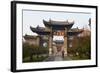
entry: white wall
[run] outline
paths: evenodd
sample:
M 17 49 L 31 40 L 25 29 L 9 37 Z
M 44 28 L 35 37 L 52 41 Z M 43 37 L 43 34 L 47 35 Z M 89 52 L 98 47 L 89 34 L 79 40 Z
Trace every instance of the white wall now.
M 0 38 L 0 73 L 11 73 L 10 70 L 10 1 L 12 0 L 0 0 L 0 35 L 1 33 Z M 88 68 L 74 69 L 59 70 L 46 71 L 42 71 L 34 72 L 35 73 L 53 73 L 51 72 L 58 73 L 98 73 L 100 72 L 100 68 L 99 70 L 100 67 L 97 67 L 99 68 Z M 33 1 L 48 2 L 62 3 L 73 4 L 77 4 L 75 3 L 79 4 L 94 5 L 98 5 L 99 9 L 100 7 L 100 0 L 33 0 Z M 98 31 L 100 31 L 100 26 L 99 24 L 98 27 L 99 29 Z M 100 47 L 99 45 L 98 51 L 100 51 Z M 100 37 L 100 34 L 98 34 L 98 37 Z M 99 13 L 100 13 L 100 10 L 99 10 L 98 14 Z M 100 19 L 100 17 L 99 17 L 98 20 Z M 100 42 L 100 41 L 98 42 L 99 44 Z M 99 61 L 100 61 L 100 57 L 99 59 Z M 100 64 L 99 62 L 99 66 L 100 66 Z M 100 16 L 100 15 L 100 14 L 99 15 L 97 16 Z M 98 23 L 98 24 L 100 23 L 100 22 Z M 99 38 L 98 40 L 100 40 Z M 99 55 L 100 56 L 100 52 Z M 31 71 L 30 73 L 32 73 Z

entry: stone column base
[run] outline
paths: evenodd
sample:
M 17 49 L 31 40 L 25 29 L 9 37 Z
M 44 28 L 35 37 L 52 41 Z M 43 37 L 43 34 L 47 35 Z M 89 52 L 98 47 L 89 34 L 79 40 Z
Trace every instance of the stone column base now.
M 52 54 L 52 48 L 49 48 L 49 56 L 53 55 Z
M 64 48 L 64 56 L 67 56 L 67 50 L 68 49 Z

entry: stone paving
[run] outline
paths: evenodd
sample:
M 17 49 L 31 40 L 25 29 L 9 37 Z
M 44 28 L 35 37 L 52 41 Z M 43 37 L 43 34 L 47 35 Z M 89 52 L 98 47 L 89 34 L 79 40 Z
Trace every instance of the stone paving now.
M 45 61 L 63 61 L 63 59 L 61 55 L 61 53 L 57 53 L 54 57 L 54 55 L 48 57 Z
M 44 59 L 45 63 L 47 61 L 64 61 L 64 59 L 62 57 L 61 53 L 57 53 L 58 54 L 54 55 L 49 56 L 45 61 Z M 73 60 L 69 57 L 66 57 L 65 61 L 66 60 Z
M 63 58 L 60 56 L 55 56 L 54 61 L 63 61 Z

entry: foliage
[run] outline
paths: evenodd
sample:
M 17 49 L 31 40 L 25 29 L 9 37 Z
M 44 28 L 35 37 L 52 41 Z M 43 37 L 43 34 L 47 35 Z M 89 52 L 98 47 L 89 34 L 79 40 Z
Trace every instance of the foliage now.
M 48 53 L 48 48 L 47 47 L 43 47 L 34 45 L 31 45 L 27 43 L 23 43 L 23 59 L 24 59 L 28 57 L 30 58 L 27 58 L 31 61 L 33 61 L 33 57 L 34 55 L 34 60 L 38 60 L 37 61 L 41 58 L 39 57 L 41 54 L 41 56 L 45 54 L 46 56 Z M 36 55 L 37 58 L 35 58 Z M 42 60 L 43 59 L 41 59 L 41 60 Z
M 85 58 L 90 59 L 91 58 L 90 54 L 91 56 L 91 43 L 90 36 L 88 36 L 80 38 L 80 43 L 78 49 L 78 53 L 79 51 L 80 58 Z
M 45 60 L 48 56 L 38 56 L 38 59 L 36 55 L 35 57 L 33 54 L 32 59 L 31 61 L 30 58 L 31 57 L 28 57 L 24 58 L 23 62 L 40 62 Z
M 72 48 L 68 49 L 68 51 L 70 54 L 78 59 L 90 59 L 91 57 L 91 37 L 89 36 L 86 36 L 78 38 L 77 48 L 76 46 L 76 48 Z M 75 42 L 75 44 L 76 44 L 76 43 Z M 75 59 L 75 58 L 74 57 L 74 59 Z

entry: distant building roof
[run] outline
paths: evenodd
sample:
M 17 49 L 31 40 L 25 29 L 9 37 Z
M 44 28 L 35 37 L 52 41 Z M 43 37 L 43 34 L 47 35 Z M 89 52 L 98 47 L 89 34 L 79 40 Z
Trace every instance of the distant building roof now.
M 24 37 L 25 41 L 27 39 L 36 39 L 38 36 L 27 35 L 27 33 Z
M 84 29 L 84 31 L 79 35 L 82 36 L 90 36 L 91 34 L 91 30 L 89 29 Z

